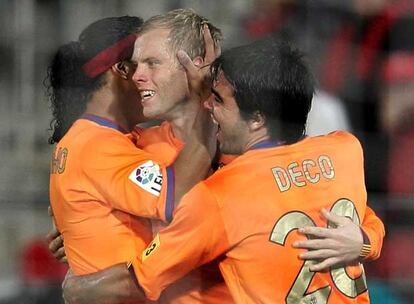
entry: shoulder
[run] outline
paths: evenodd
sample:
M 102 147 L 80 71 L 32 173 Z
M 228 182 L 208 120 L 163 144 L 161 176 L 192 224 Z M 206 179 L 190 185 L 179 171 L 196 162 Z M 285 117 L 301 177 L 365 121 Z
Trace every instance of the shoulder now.
M 199 205 L 199 209 L 207 210 L 213 206 L 215 206 L 218 204 L 217 193 L 217 189 L 214 184 L 213 184 L 208 180 L 204 180 L 195 185 L 191 190 L 184 195 L 183 200 L 184 201 L 198 202 L 193 205 Z
M 356 147 L 362 149 L 361 143 L 357 137 L 351 133 L 346 131 L 336 131 L 327 135 L 332 141 L 345 144 L 351 145 Z
M 214 194 L 214 190 L 206 181 L 202 181 L 197 184 L 188 192 L 183 196 L 182 201 L 183 203 L 189 201 L 205 202 L 209 202 L 211 203 L 215 201 Z M 204 203 L 200 203 L 200 205 L 205 205 Z M 196 205 L 192 203 L 191 203 L 191 205 Z
M 254 176 L 252 169 L 254 166 L 254 160 L 249 157 L 239 158 L 224 166 L 218 170 L 212 175 L 203 181 L 205 195 L 210 197 L 211 201 L 213 199 L 219 208 L 223 208 L 226 202 L 232 201 L 233 198 L 238 196 L 245 191 L 244 186 L 251 184 L 252 176 Z
M 167 122 L 163 122 L 163 123 L 146 127 L 147 126 L 141 126 L 141 125 L 135 128 L 135 130 L 138 134 L 139 136 L 144 138 L 154 136 L 164 136 L 167 134 L 171 131 L 171 127 L 169 123 Z
M 140 146 L 144 146 L 153 144 L 166 143 L 176 147 L 180 148 L 184 145 L 180 140 L 175 137 L 171 126 L 169 122 L 164 122 L 159 125 L 153 126 L 152 127 L 136 129 L 139 136 L 138 145 Z
M 78 161 L 97 163 L 95 162 L 102 161 L 108 158 L 120 157 L 124 156 L 141 154 L 145 154 L 145 152 L 136 147 L 134 143 L 129 136 L 111 128 L 95 124 L 88 121 L 84 122 L 80 120 L 78 124 L 74 128 L 73 132 L 69 134 L 71 144 L 69 149 L 78 151 L 76 153 L 83 158 Z
M 197 221 L 197 219 L 203 220 L 209 215 L 213 214 L 217 214 L 219 207 L 219 203 L 214 188 L 210 187 L 205 181 L 201 181 L 196 185 L 188 192 L 182 198 L 180 203 L 175 212 L 174 219 L 179 213 L 181 217 L 187 215 L 193 221 Z
M 133 144 L 131 140 L 124 134 L 118 131 L 108 127 L 99 125 L 95 123 L 88 120 L 82 119 L 78 119 L 73 125 L 62 139 L 62 142 L 69 143 L 73 143 L 80 147 L 88 147 L 92 146 L 97 147 L 115 143 L 122 143 L 128 145 Z
M 335 131 L 328 134 L 319 136 L 310 137 L 309 141 L 313 144 L 320 143 L 332 144 L 343 145 L 350 145 L 361 146 L 359 139 L 356 136 L 349 132 L 345 131 Z

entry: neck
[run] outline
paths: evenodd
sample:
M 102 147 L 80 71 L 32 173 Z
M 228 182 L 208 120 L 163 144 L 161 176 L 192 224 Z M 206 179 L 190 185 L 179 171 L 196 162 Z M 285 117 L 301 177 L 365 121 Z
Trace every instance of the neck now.
M 202 110 L 199 105 L 190 101 L 184 104 L 178 111 L 166 120 L 170 123 L 175 137 L 185 142 L 187 137 L 188 137 L 189 133 L 192 129 L 196 118 L 199 111 Z
M 243 149 L 242 153 L 244 153 L 249 150 L 255 145 L 259 143 L 267 140 L 271 140 L 271 139 L 267 132 L 262 132 L 266 130 L 260 130 L 262 131 L 258 131 L 258 133 L 251 137 L 247 142 L 244 149 Z

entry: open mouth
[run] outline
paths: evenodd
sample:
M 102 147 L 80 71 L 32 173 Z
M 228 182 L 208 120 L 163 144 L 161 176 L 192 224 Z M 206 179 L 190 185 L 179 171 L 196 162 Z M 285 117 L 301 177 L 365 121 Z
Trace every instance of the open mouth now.
M 142 101 L 144 101 L 154 96 L 155 95 L 155 91 L 151 90 L 143 90 L 139 92 L 141 93 L 140 94 Z

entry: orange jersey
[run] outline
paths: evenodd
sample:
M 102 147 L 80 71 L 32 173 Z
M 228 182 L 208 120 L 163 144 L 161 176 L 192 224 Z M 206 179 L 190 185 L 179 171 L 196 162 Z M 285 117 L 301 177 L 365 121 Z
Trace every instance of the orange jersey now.
M 380 255 L 382 249 L 383 243 L 383 239 L 385 235 L 385 228 L 383 223 L 381 220 L 369 206 L 367 206 L 365 215 L 361 224 L 361 228 L 365 233 L 371 246 L 371 252 L 363 259 L 368 261 L 378 259 Z M 219 160 L 219 166 L 220 168 L 228 164 L 238 157 L 238 155 L 221 154 Z
M 77 120 L 67 133 L 57 145 L 52 157 L 50 181 L 50 199 L 57 226 L 65 240 L 65 250 L 71 267 L 75 274 L 85 274 L 97 271 L 112 265 L 130 260 L 137 252 L 143 250 L 152 238 L 150 219 L 170 220 L 174 203 L 174 187 L 173 170 L 161 157 L 157 159 L 152 155 L 136 147 L 132 137 L 111 121 L 93 115 L 86 115 L 81 119 Z
M 215 261 L 192 271 L 180 280 L 176 282 L 165 290 L 162 296 L 157 302 L 161 304 L 197 304 L 201 303 L 206 304 L 217 304 L 215 303 L 229 304 L 233 303 L 232 298 L 220 272 L 216 261 Z M 183 147 L 183 143 L 175 138 L 169 123 L 163 122 L 161 125 L 145 129 L 135 129 L 138 138 L 136 146 L 150 153 L 157 155 L 162 151 L 162 157 L 169 165 L 173 163 L 178 153 L 177 151 Z M 151 220 L 154 235 L 162 228 L 166 226 L 166 222 Z
M 184 147 L 184 143 L 177 139 L 174 135 L 171 126 L 168 122 L 163 122 L 161 125 L 148 128 L 136 128 L 133 133 L 137 133 L 137 139 L 136 146 L 139 148 L 144 150 L 148 153 L 159 156 L 161 158 L 169 165 L 173 163 L 178 155 L 179 151 Z
M 218 261 L 215 260 L 211 262 L 191 271 L 183 277 L 166 288 L 157 302 L 161 304 L 197 304 L 201 303 L 206 304 L 230 304 L 234 303 L 229 291 L 225 283 L 218 267 Z
M 220 257 L 220 269 L 236 303 L 370 303 L 362 266 L 334 269 L 326 273 L 310 273 L 309 268 L 310 262 L 301 261 L 297 256 L 304 250 L 292 248 L 292 242 L 303 237 L 296 232 L 296 228 L 312 225 L 323 226 L 329 225 L 320 215 L 321 208 L 327 208 L 340 215 L 350 216 L 357 224 L 364 218 L 367 197 L 364 180 L 362 147 L 353 136 L 345 132 L 337 132 L 324 136 L 310 137 L 292 145 L 249 150 L 206 180 L 201 182 L 185 195 L 175 212 L 173 222 L 158 234 L 139 258 L 132 262 L 138 280 L 149 299 L 156 300 L 164 288 L 198 266 Z
M 103 194 L 101 200 L 96 200 L 94 196 L 104 186 L 100 184 L 101 179 L 92 181 L 86 184 L 86 175 L 82 173 L 84 162 L 66 162 L 72 159 L 72 155 L 78 154 L 77 158 L 87 162 L 91 161 L 89 157 L 94 157 L 95 167 L 116 174 L 117 167 L 105 169 L 106 166 L 111 166 L 115 163 L 122 160 L 117 158 L 124 153 L 144 153 L 136 149 L 133 145 L 151 154 L 162 160 L 163 166 L 171 166 L 184 144 L 173 136 L 170 124 L 164 122 L 159 126 L 146 129 L 136 129 L 130 134 L 125 134 L 115 123 L 96 117 L 95 122 L 83 119 L 76 122 L 68 134 L 57 146 L 52 159 L 52 169 L 50 190 L 52 205 L 58 227 L 65 236 L 65 249 L 72 269 L 78 274 L 90 273 L 107 267 L 116 263 L 130 261 L 131 257 L 142 251 L 152 239 L 151 223 L 146 219 L 129 214 L 128 205 L 121 211 L 114 208 Z M 216 263 L 194 271 L 169 288 L 162 299 L 158 303 L 182 304 L 211 303 L 233 303 Z M 98 155 L 84 155 L 79 149 L 92 152 L 104 143 L 106 149 L 110 149 L 103 158 Z M 166 226 L 165 221 L 155 220 L 156 216 L 151 219 L 152 226 Z M 74 187 L 73 180 L 76 176 L 78 188 Z M 127 204 L 129 201 L 121 201 L 117 204 Z M 80 140 L 79 134 L 83 134 L 84 141 Z M 163 206 L 163 202 L 159 201 L 154 203 Z M 133 198 L 133 202 L 139 202 L 138 198 Z M 87 147 L 81 147 L 90 140 Z M 105 186 L 106 190 L 110 192 L 110 187 Z M 76 146 L 72 141 L 76 137 Z M 66 178 L 68 173 L 73 174 Z M 150 199 L 147 204 L 152 204 Z M 92 189 L 96 185 L 98 189 Z M 167 210 L 167 214 L 172 212 Z
M 371 247 L 371 252 L 363 260 L 375 260 L 379 258 L 382 249 L 384 236 L 385 236 L 385 228 L 383 223 L 378 217 L 372 209 L 367 206 L 366 211 L 361 227 L 367 236 Z

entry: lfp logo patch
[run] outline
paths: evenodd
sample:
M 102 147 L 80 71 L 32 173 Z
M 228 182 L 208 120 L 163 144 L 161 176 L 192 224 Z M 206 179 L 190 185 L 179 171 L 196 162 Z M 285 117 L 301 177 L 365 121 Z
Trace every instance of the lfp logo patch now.
M 136 184 L 145 190 L 156 196 L 160 195 L 162 185 L 163 177 L 161 173 L 159 165 L 155 164 L 151 161 L 147 161 L 131 172 L 129 179 Z

